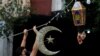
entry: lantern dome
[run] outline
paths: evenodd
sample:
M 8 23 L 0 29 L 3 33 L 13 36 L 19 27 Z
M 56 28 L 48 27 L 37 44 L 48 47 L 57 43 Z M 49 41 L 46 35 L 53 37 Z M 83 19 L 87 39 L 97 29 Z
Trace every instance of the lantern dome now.
M 73 6 L 72 9 L 73 10 L 85 9 L 86 9 L 81 3 L 80 1 L 76 1 Z

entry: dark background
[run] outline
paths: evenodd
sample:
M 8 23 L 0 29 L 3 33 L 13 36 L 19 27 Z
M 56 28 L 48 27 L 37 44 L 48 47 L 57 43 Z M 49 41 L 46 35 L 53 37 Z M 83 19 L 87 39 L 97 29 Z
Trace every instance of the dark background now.
M 66 17 L 60 18 L 58 18 L 58 20 L 55 19 L 49 24 L 46 26 L 54 26 L 58 28 L 63 32 L 61 33 L 54 31 L 50 32 L 45 36 L 51 35 L 54 39 L 55 37 L 54 43 L 52 44 L 48 44 L 45 42 L 47 48 L 50 50 L 54 51 L 61 50 L 61 52 L 56 55 L 53 56 L 62 56 L 71 55 L 75 53 L 78 55 L 80 53 L 85 54 L 91 52 L 89 51 L 94 52 L 94 49 L 96 52 L 99 48 L 99 31 L 95 32 L 91 32 L 90 34 L 85 33 L 87 34 L 83 44 L 81 45 L 78 44 L 77 40 L 76 36 L 77 38 L 77 31 L 78 33 L 77 27 L 75 27 L 73 23 L 71 11 L 69 12 L 67 12 Z M 32 14 L 31 15 L 28 19 L 28 21 L 19 26 L 20 25 L 15 25 L 14 30 L 15 34 L 23 31 L 25 28 L 28 29 L 32 28 L 34 25 L 38 26 L 42 24 L 43 24 L 51 19 L 54 15 L 53 13 L 51 16 L 36 15 Z M 96 17 L 96 13 L 98 12 L 94 11 L 96 12 L 92 12 L 96 9 L 94 8 L 93 10 L 93 7 L 95 7 L 95 4 L 91 4 L 91 6 L 84 3 L 83 3 L 86 7 L 87 8 L 86 11 L 87 12 L 86 17 L 86 23 L 85 27 L 84 25 L 85 29 L 90 29 L 96 26 L 95 25 L 93 22 L 94 22 L 94 18 Z M 29 34 L 27 38 L 27 43 L 26 47 L 28 51 L 31 51 L 32 47 L 34 43 L 35 37 L 35 33 L 33 31 L 29 31 Z M 18 56 L 16 51 L 18 47 L 20 47 L 21 42 L 23 35 L 19 35 L 15 37 L 14 38 L 14 43 L 13 52 L 13 56 Z M 45 56 L 45 55 L 41 53 L 38 50 L 37 56 Z M 43 27 L 39 28 L 38 29 L 38 30 L 42 28 Z

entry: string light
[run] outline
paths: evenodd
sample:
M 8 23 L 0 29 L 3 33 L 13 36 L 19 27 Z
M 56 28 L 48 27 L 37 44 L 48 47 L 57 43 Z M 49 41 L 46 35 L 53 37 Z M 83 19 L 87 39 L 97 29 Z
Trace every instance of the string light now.
M 88 34 L 92 32 L 88 29 L 87 32 Z

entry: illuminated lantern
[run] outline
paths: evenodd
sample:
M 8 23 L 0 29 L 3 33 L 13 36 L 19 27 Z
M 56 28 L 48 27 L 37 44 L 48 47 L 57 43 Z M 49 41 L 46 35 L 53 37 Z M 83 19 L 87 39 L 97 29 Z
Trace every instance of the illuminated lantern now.
M 74 6 L 72 8 L 73 21 L 75 26 L 80 26 L 85 25 L 85 21 L 86 17 L 85 19 L 86 15 L 85 10 L 86 8 L 82 5 L 80 1 L 76 1 L 74 4 Z

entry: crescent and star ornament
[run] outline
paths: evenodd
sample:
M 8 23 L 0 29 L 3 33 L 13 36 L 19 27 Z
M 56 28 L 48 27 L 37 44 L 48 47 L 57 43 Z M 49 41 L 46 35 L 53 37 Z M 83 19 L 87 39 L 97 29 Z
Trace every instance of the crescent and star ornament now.
M 39 51 L 42 53 L 46 55 L 54 55 L 60 52 L 61 51 L 54 51 L 56 52 L 48 50 L 45 45 L 44 42 L 45 35 L 49 32 L 55 30 L 61 32 L 62 32 L 62 31 L 55 27 L 51 26 L 47 26 L 45 27 L 44 27 L 38 31 L 36 38 L 37 38 L 38 43 L 39 47 Z M 48 39 L 47 37 L 48 43 L 53 43 L 54 38 L 50 37 Z
M 53 43 L 54 37 L 53 39 L 50 35 L 49 38 L 46 38 L 48 42 L 48 44 L 51 43 Z

